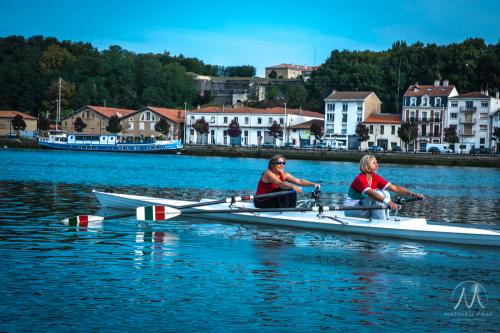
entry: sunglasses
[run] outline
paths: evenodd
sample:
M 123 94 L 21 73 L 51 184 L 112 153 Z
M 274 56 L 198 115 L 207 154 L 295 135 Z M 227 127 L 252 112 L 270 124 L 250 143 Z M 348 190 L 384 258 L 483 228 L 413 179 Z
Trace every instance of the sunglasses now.
M 286 164 L 286 162 L 284 161 L 282 162 L 274 162 L 273 165 L 281 165 L 285 166 Z

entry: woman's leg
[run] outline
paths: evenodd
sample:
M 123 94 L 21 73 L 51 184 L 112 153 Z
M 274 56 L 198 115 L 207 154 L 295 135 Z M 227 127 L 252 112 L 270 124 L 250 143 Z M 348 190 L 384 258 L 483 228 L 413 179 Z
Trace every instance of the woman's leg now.
M 387 209 L 378 209 L 376 210 L 371 210 L 371 218 L 374 219 L 384 220 L 388 219 L 389 215 L 389 210 Z M 385 206 L 383 202 L 380 202 L 375 200 L 371 198 L 365 198 L 369 200 L 367 200 L 366 205 L 372 207 L 377 207 L 382 208 Z M 390 200 L 390 194 L 388 191 L 382 190 L 376 190 L 376 192 L 384 196 L 384 198 L 389 198 Z

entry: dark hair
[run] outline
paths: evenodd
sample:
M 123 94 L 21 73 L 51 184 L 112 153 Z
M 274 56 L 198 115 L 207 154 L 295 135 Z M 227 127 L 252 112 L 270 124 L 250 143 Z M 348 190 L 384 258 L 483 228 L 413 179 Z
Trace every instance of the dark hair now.
M 282 158 L 285 162 L 286 161 L 285 157 L 283 155 L 279 154 L 272 156 L 269 160 L 268 165 L 268 169 L 271 169 L 274 164 L 274 163 L 278 161 L 278 159 Z

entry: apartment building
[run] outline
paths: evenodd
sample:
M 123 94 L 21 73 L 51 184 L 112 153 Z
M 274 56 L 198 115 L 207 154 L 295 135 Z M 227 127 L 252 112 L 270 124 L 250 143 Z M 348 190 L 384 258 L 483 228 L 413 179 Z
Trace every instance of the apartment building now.
M 20 131 L 20 136 L 32 137 L 34 132 L 37 130 L 37 119 L 25 113 L 17 111 L 11 110 L 0 110 L 0 136 L 12 136 L 17 134 L 12 125 L 12 120 L 18 115 L 22 116 L 23 119 L 26 124 L 26 127 L 24 131 Z
M 378 146 L 382 147 L 386 150 L 391 151 L 396 146 L 401 146 L 402 142 L 398 135 L 398 130 L 401 126 L 401 114 L 371 114 L 365 119 L 364 123 L 367 127 L 369 131 L 369 139 L 366 141 L 361 143 L 361 150 L 364 150 L 371 146 Z

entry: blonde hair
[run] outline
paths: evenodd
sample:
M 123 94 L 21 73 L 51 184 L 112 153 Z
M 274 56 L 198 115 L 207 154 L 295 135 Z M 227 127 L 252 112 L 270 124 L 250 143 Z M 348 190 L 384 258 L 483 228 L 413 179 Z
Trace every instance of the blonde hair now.
M 373 160 L 376 160 L 375 156 L 371 155 L 365 155 L 361 158 L 360 163 L 360 165 L 359 165 L 361 173 L 373 172 L 373 170 L 371 168 L 371 164 Z
M 271 169 L 275 162 L 276 162 L 281 158 L 284 160 L 282 161 L 286 161 L 285 157 L 283 155 L 279 154 L 272 156 L 269 160 L 268 165 L 268 169 Z

